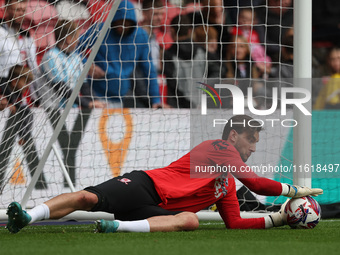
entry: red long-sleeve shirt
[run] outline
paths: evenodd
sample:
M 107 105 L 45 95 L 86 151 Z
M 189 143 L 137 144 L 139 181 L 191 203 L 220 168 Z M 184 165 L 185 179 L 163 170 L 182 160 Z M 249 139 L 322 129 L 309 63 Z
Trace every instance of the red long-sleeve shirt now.
M 154 182 L 156 190 L 163 201 L 158 205 L 165 209 L 173 211 L 184 211 L 197 212 L 215 203 L 216 203 L 220 214 L 225 223 L 227 228 L 264 228 L 265 224 L 263 218 L 243 219 L 240 216 L 239 206 L 236 194 L 235 182 L 233 176 L 237 178 L 251 190 L 260 195 L 271 195 L 276 196 L 282 194 L 282 188 L 281 183 L 265 178 L 260 178 L 252 171 L 241 172 L 241 169 L 245 169 L 247 166 L 242 160 L 239 153 L 234 147 L 223 140 L 209 140 L 200 144 L 194 148 L 188 153 L 167 167 L 145 171 Z M 207 169 L 208 166 L 232 167 L 233 171 L 228 173 L 214 172 L 216 173 L 198 173 L 198 169 Z

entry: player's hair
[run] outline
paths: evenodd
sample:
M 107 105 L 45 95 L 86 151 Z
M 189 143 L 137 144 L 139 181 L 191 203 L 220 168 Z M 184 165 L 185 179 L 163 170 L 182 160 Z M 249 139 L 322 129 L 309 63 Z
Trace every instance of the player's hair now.
M 65 40 L 67 36 L 71 36 L 75 34 L 76 33 L 78 28 L 75 22 L 68 20 L 59 20 L 56 25 L 55 32 L 54 30 L 55 36 L 55 38 L 57 42 L 63 41 Z
M 228 140 L 229 135 L 232 129 L 233 130 L 234 130 L 239 134 L 246 132 L 250 134 L 254 134 L 256 132 L 260 132 L 262 129 L 262 125 L 258 121 L 247 115 L 236 115 L 231 118 L 228 121 L 224 128 L 222 136 L 222 140 Z
M 20 79 L 24 78 L 26 80 L 26 84 L 28 84 L 32 82 L 34 78 L 33 79 L 33 75 L 29 67 L 24 66 L 20 65 L 15 65 L 10 69 L 9 74 L 8 80 L 10 81 L 14 79 Z
M 142 4 L 142 9 L 145 10 L 153 8 L 160 8 L 164 7 L 164 5 L 163 0 L 144 0 Z

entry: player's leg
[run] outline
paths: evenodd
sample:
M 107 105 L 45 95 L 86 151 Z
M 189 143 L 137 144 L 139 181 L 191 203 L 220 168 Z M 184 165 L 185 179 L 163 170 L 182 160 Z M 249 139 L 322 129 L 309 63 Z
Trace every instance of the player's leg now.
M 63 217 L 77 210 L 90 211 L 98 202 L 98 197 L 94 194 L 85 190 L 82 190 L 77 192 L 72 193 L 68 193 L 62 194 L 53 198 L 45 203 L 48 207 L 50 211 L 50 219 L 58 219 Z
M 192 230 L 198 228 L 198 219 L 196 214 L 190 212 L 170 211 L 162 208 L 158 206 L 162 201 L 156 191 L 153 182 L 145 172 L 139 171 L 134 171 L 101 184 L 95 187 L 90 187 L 85 189 L 97 195 L 99 203 L 93 209 L 93 211 L 105 211 L 113 213 L 118 220 L 112 221 L 101 220 L 97 222 L 97 232 L 107 233 L 124 231 L 125 232 L 144 232 Z M 116 197 L 114 194 L 120 194 Z
M 184 231 L 194 230 L 198 228 L 199 224 L 198 218 L 196 214 L 191 212 L 171 211 L 162 208 L 156 205 L 150 205 L 122 214 L 116 214 L 115 217 L 120 220 L 111 221 L 101 220 L 96 222 L 97 226 L 96 227 L 97 232 L 105 233 L 118 232 L 161 232 Z
M 197 215 L 191 212 L 182 212 L 175 215 L 168 215 L 154 216 L 143 220 L 125 221 L 116 220 L 112 221 L 101 220 L 96 222 L 96 232 L 104 233 L 125 232 L 163 232 L 186 231 L 191 231 L 197 229 L 199 225 L 199 221 Z
M 33 223 L 37 221 L 48 219 L 59 219 L 76 210 L 83 210 L 88 211 L 92 209 L 98 202 L 98 197 L 94 194 L 87 191 L 83 190 L 78 192 L 70 193 L 65 193 L 51 199 L 43 204 L 39 205 L 35 207 L 31 210 L 27 212 L 22 209 L 20 204 L 16 202 L 12 202 L 9 206 L 7 211 L 8 217 L 8 222 L 7 227 L 10 232 L 15 233 L 19 232 L 22 228 L 29 224 Z
M 191 212 L 184 212 L 174 215 L 161 216 L 157 216 L 146 219 L 149 223 L 150 227 L 150 232 L 162 232 L 183 231 L 189 231 L 197 229 L 199 226 L 199 222 L 198 218 L 196 214 Z
M 229 185 L 232 186 L 229 190 L 227 195 L 221 199 L 216 203 L 218 210 L 227 228 L 234 229 L 262 229 L 266 227 L 270 220 L 269 216 L 265 216 L 269 218 L 241 218 L 240 213 L 240 209 L 237 196 L 236 195 L 236 191 L 235 184 L 231 181 L 229 181 Z

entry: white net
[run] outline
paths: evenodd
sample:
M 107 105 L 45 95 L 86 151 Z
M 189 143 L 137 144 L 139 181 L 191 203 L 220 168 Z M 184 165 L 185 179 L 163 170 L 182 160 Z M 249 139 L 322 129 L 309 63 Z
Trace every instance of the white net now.
M 254 90 L 254 104 L 259 110 L 271 107 L 272 78 L 283 80 L 292 78 L 293 57 L 293 12 L 292 1 L 223 1 L 219 0 L 184 1 L 140 0 L 123 4 L 109 24 L 109 29 L 100 45 L 93 64 L 87 62 L 114 1 L 95 0 L 79 1 L 2 1 L 1 15 L 3 19 L 0 29 L 1 122 L 0 167 L 0 208 L 6 208 L 10 201 L 21 200 L 56 127 L 73 90 L 78 84 L 86 64 L 91 65 L 78 95 L 55 144 L 44 165 L 42 173 L 28 201 L 27 207 L 32 207 L 54 196 L 71 190 L 63 175 L 62 166 L 66 168 L 76 190 L 97 184 L 114 176 L 137 169 L 143 170 L 161 167 L 169 164 L 190 150 L 190 108 L 200 107 L 198 81 L 208 84 L 229 83 L 237 85 L 244 93 L 250 83 Z M 282 154 L 285 147 L 293 141 L 288 137 L 289 130 L 281 127 L 274 131 L 264 130 L 257 156 L 248 163 L 256 166 L 263 163 L 276 165 L 287 159 Z M 264 203 L 272 205 L 275 200 L 266 201 L 263 197 L 256 198 L 240 185 L 239 193 L 241 209 L 264 209 Z M 218 89 L 221 100 L 221 108 L 232 108 L 230 95 Z M 208 108 L 215 106 L 212 100 L 208 100 Z
M 156 72 L 151 63 L 147 33 L 137 27 L 138 2 L 118 11 L 116 17 L 120 17 L 117 23 L 110 25 L 118 30 L 127 27 L 122 33 L 110 38 L 101 46 L 98 55 L 105 53 L 95 61 L 96 67 L 90 69 L 89 76 L 85 80 L 55 144 L 44 165 L 43 170 L 30 196 L 27 207 L 31 207 L 61 193 L 71 191 L 71 186 L 78 190 L 91 185 L 95 185 L 114 176 L 137 169 L 143 170 L 155 168 L 167 165 L 181 156 L 188 150 L 189 132 L 188 111 L 175 109 L 164 110 L 160 109 L 150 110 L 149 106 L 156 105 L 161 103 Z M 80 78 L 88 57 L 113 4 L 113 1 L 59 1 L 55 2 L 35 1 L 10 1 L 2 4 L 3 22 L 1 28 L 1 103 L 1 146 L 0 164 L 1 208 L 6 208 L 11 201 L 21 201 L 44 153 L 71 94 Z M 139 109 L 135 106 L 128 108 L 121 108 L 122 104 L 129 104 L 123 100 L 133 82 L 148 77 L 132 78 L 132 72 L 139 62 L 142 75 L 153 73 L 151 84 L 145 83 L 146 94 L 130 96 L 130 103 L 135 104 L 136 101 L 146 102 L 147 106 Z M 73 184 L 68 184 L 62 170 L 65 166 Z M 135 20 L 130 24 L 120 23 L 127 13 L 129 20 Z M 129 38 L 128 42 L 123 42 L 124 32 Z M 118 53 L 111 57 L 105 54 L 111 54 L 111 50 Z M 119 53 L 120 46 L 124 47 L 123 52 Z

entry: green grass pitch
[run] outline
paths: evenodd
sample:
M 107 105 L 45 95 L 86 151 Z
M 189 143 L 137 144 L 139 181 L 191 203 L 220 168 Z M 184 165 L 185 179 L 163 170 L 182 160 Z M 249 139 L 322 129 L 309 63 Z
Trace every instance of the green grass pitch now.
M 18 255 L 35 254 L 54 254 L 71 255 L 92 254 L 98 255 L 107 254 L 122 254 L 126 255 L 135 254 L 191 254 L 195 255 L 222 254 L 230 254 L 234 255 L 243 254 L 251 255 L 256 254 L 319 254 L 323 255 L 340 254 L 340 220 L 322 220 L 314 230 L 296 230 L 285 227 L 263 230 L 229 230 L 225 228 L 222 222 L 206 221 L 201 222 L 199 229 L 192 232 L 150 233 L 123 233 L 105 234 L 93 233 L 94 225 L 56 225 L 28 226 L 17 234 L 10 234 L 4 227 L 0 227 L 0 254 L 14 254 Z

